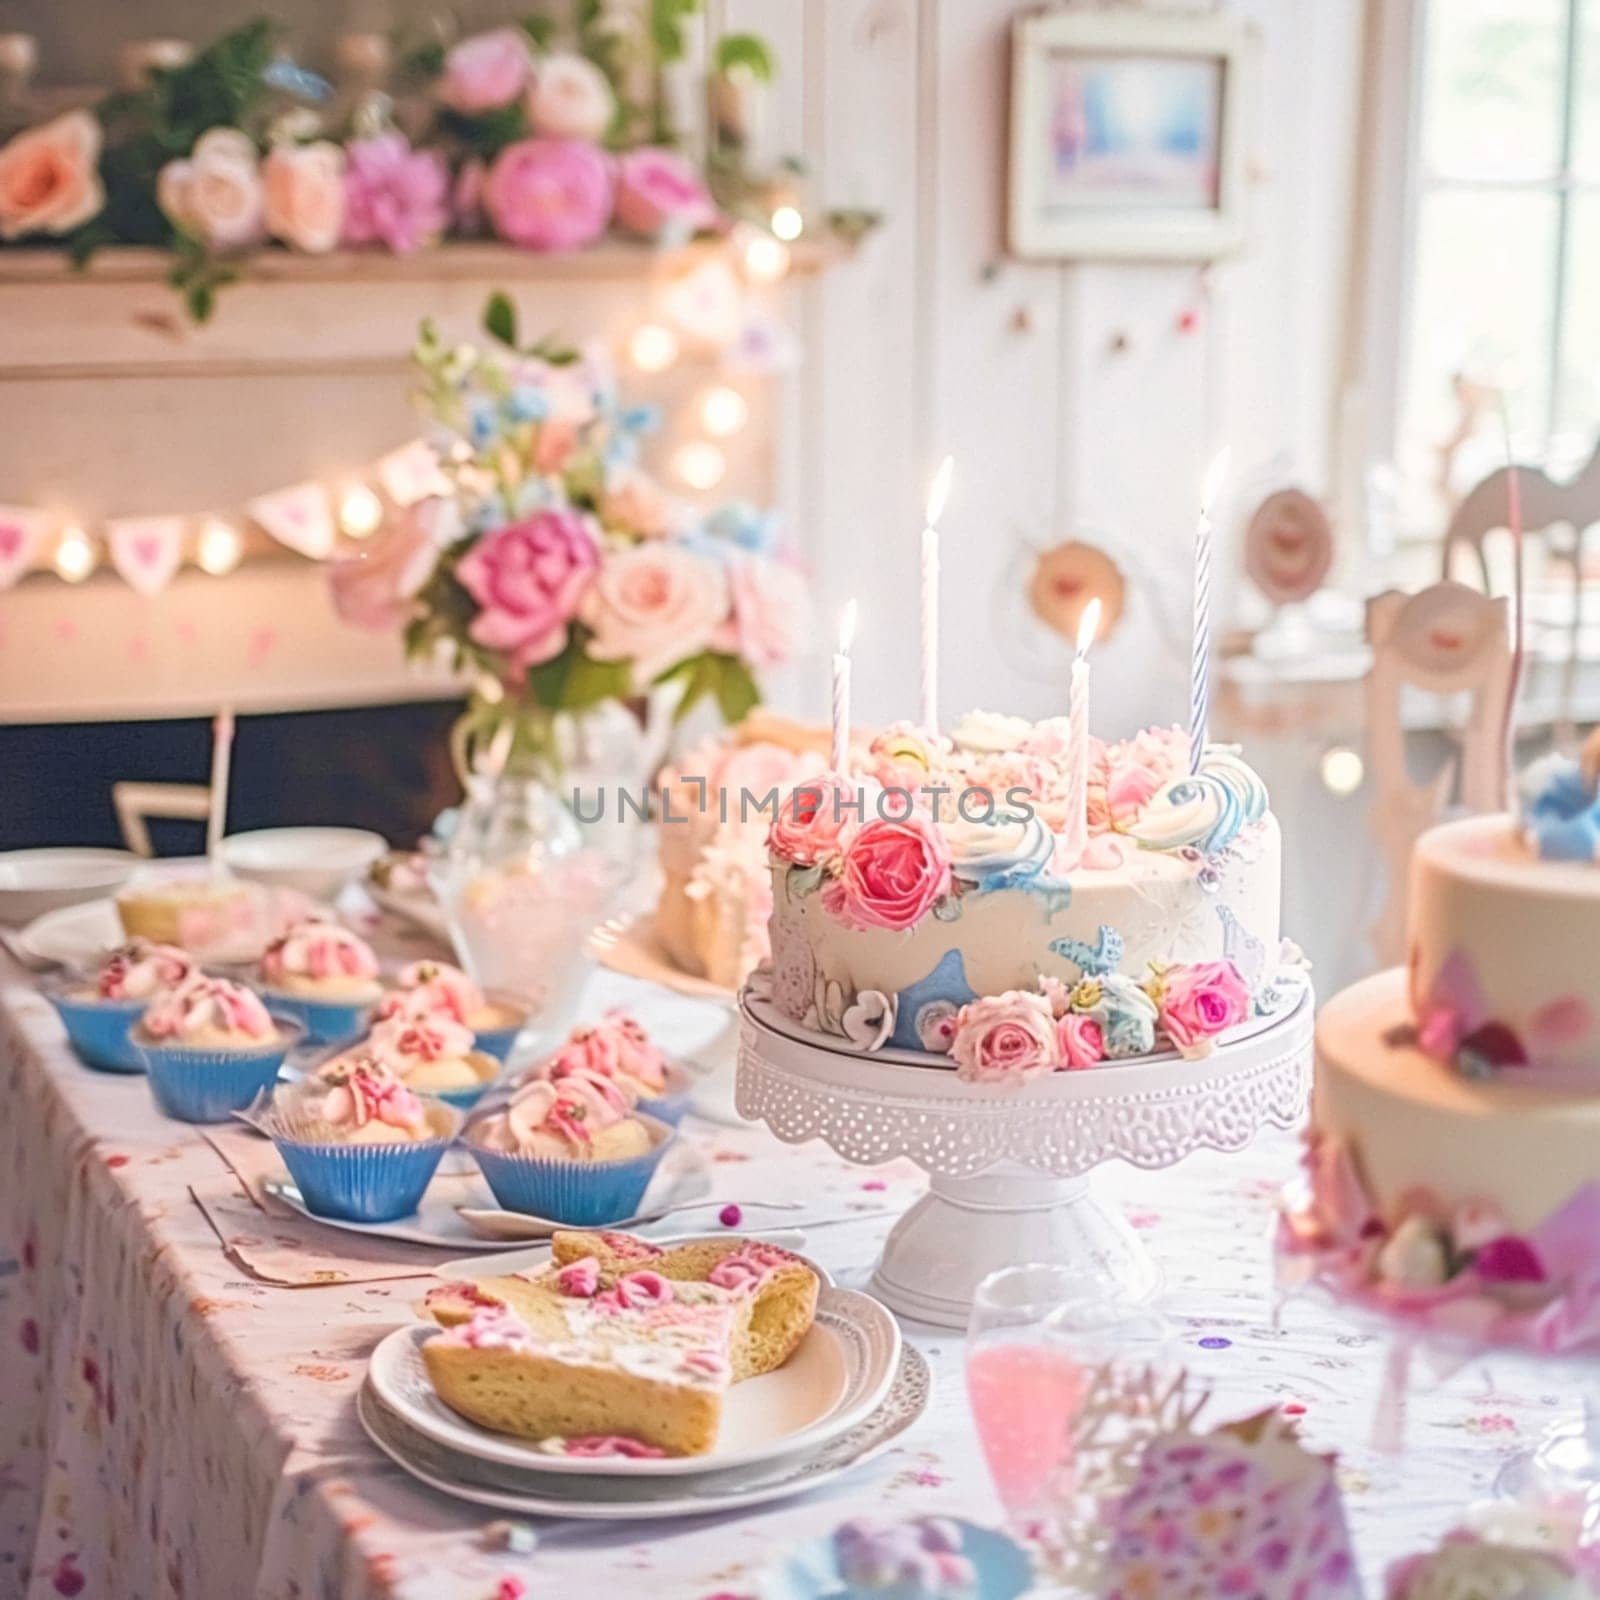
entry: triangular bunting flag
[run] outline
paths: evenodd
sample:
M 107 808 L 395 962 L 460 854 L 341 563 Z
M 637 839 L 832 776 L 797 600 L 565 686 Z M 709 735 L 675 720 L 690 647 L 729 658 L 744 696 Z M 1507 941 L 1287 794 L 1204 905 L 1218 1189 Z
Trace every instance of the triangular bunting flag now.
M 661 292 L 660 305 L 663 314 L 691 337 L 719 347 L 732 343 L 739 335 L 744 318 L 745 302 L 743 285 L 724 258 L 717 256 L 694 267 L 674 280 Z
M 184 519 L 177 516 L 114 519 L 106 524 L 109 555 L 113 567 L 135 590 L 146 596 L 152 596 L 165 589 L 181 562 Z
M 386 494 L 398 507 L 407 508 L 425 499 L 449 493 L 451 486 L 440 467 L 434 450 L 425 440 L 417 439 L 392 451 L 376 462 L 376 475 Z
M 50 521 L 46 513 L 30 508 L 0 504 L 0 590 L 10 587 L 31 567 L 43 543 Z
M 317 483 L 304 483 L 255 498 L 247 503 L 246 511 L 267 533 L 290 549 L 315 560 L 325 560 L 331 554 L 336 531 L 327 492 Z

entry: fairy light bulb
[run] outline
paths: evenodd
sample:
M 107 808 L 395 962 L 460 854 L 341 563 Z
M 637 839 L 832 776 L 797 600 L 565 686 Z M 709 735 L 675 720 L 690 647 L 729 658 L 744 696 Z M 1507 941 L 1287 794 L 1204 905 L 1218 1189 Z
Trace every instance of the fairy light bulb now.
M 634 366 L 643 372 L 652 373 L 664 371 L 676 361 L 679 353 L 679 342 L 672 330 L 660 324 L 646 323 L 635 330 L 629 345 L 630 355 Z
M 701 402 L 701 418 L 706 431 L 714 437 L 725 438 L 737 434 L 746 424 L 749 414 L 747 402 L 738 390 L 723 384 L 708 391 Z
M 1364 763 L 1359 753 L 1347 747 L 1335 747 L 1326 751 L 1320 761 L 1320 773 L 1325 786 L 1334 796 L 1345 797 L 1354 794 L 1360 787 L 1364 778 Z
M 791 243 L 800 237 L 804 229 L 804 220 L 799 210 L 794 205 L 784 204 L 775 208 L 771 215 L 770 222 L 771 231 L 777 240 L 786 244 Z
M 357 485 L 350 488 L 343 497 L 339 506 L 338 519 L 341 530 L 348 536 L 355 539 L 365 539 L 376 531 L 383 519 L 383 506 L 377 495 L 367 485 Z
M 64 529 L 57 544 L 54 556 L 54 567 L 59 576 L 70 583 L 77 583 L 88 577 L 98 564 L 98 556 L 94 543 L 80 526 L 73 524 Z
M 196 553 L 197 564 L 207 573 L 213 576 L 225 575 L 237 566 L 243 555 L 243 540 L 237 529 L 220 519 L 210 519 L 205 524 L 199 536 Z
M 769 285 L 779 281 L 788 273 L 791 257 L 789 248 L 783 241 L 768 234 L 757 232 L 746 243 L 744 253 L 744 267 L 747 278 L 757 285 Z
M 726 472 L 726 460 L 721 450 L 707 441 L 694 441 L 679 447 L 672 459 L 673 469 L 682 482 L 696 491 L 710 490 L 720 483 Z

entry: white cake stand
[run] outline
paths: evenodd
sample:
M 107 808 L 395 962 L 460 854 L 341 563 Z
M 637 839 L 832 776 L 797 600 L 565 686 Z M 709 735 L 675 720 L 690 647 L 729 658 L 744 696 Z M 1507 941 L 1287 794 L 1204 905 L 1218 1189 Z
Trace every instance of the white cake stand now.
M 764 1122 L 785 1143 L 821 1139 L 850 1162 L 872 1165 L 907 1156 L 931 1176 L 930 1191 L 895 1225 L 874 1275 L 873 1291 L 898 1313 L 940 1326 L 964 1328 L 977 1283 L 998 1267 L 1025 1262 L 1052 1262 L 1108 1279 L 1125 1296 L 1143 1298 L 1155 1289 L 1158 1271 L 1132 1227 L 1092 1191 L 1089 1174 L 1102 1162 L 1119 1158 L 1144 1169 L 1170 1166 L 1197 1149 L 1239 1150 L 1264 1126 L 1289 1127 L 1303 1115 L 1310 1089 L 1314 1003 L 1308 986 L 1290 1012 L 1238 1042 L 1225 1042 L 1207 1059 L 1190 1063 L 1170 1054 L 1137 1063 L 1048 1076 L 1016 1089 L 963 1083 L 949 1067 L 916 1065 L 847 1051 L 799 1028 L 748 987 L 740 997 L 741 1033 L 735 1105 L 743 1117 Z

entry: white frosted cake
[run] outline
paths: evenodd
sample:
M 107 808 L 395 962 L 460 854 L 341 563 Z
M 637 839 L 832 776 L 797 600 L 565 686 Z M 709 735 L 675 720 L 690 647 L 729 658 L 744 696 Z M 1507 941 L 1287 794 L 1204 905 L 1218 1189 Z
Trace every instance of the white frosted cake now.
M 1600 871 L 1594 862 L 1600 811 L 1575 762 L 1540 765 L 1525 782 L 1523 814 L 1473 817 L 1436 827 L 1419 839 L 1411 869 L 1407 966 L 1371 978 L 1335 996 L 1320 1014 L 1308 1166 L 1312 1182 L 1308 1208 L 1295 1224 L 1310 1242 L 1345 1251 L 1345 1277 L 1434 1309 L 1434 1302 L 1496 1301 L 1513 1306 L 1541 1342 L 1558 1344 L 1588 1337 L 1571 1317 L 1573 1288 L 1600 1258 L 1600 993 L 1594 979 L 1594 953 L 1600 946 Z
M 767 839 L 773 880 L 770 972 L 762 979 L 777 1010 L 797 1024 L 871 1051 L 885 1046 L 949 1057 L 969 1079 L 1018 1078 L 1171 1048 L 1202 1055 L 1219 1035 L 1280 1004 L 1280 833 L 1259 778 L 1230 750 L 1211 746 L 1193 774 L 1187 733 L 1157 728 L 1110 747 L 1089 739 L 1086 778 L 1077 781 L 1066 719 L 1040 722 L 973 713 L 945 739 L 897 725 L 852 754 L 848 778 L 825 773 L 800 783 Z

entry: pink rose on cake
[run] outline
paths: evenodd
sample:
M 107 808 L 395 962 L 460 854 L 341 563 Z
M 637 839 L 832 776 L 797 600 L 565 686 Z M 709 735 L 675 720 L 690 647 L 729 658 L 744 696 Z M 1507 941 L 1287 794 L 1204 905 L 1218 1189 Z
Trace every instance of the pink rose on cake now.
M 831 773 L 802 780 L 780 801 L 778 812 L 769 830 L 767 843 L 770 853 L 791 865 L 807 868 L 831 862 L 841 853 L 847 832 L 861 823 L 867 803 L 859 786 Z
M 574 511 L 546 509 L 484 537 L 458 562 L 455 575 L 481 608 L 468 629 L 471 639 L 485 647 L 510 653 L 514 670 L 519 672 L 557 656 L 567 643 L 568 627 L 599 566 L 598 550 L 586 521 Z
M 1163 975 L 1159 1000 L 1161 1028 L 1183 1056 L 1193 1058 L 1207 1054 L 1219 1034 L 1244 1022 L 1250 1016 L 1251 1000 L 1247 986 L 1232 962 L 1227 960 L 1175 967 Z
M 669 150 L 646 146 L 623 155 L 619 161 L 616 200 L 616 218 L 622 226 L 640 235 L 654 236 L 669 228 L 689 232 L 715 227 L 721 217 L 697 169 L 683 157 Z
M 823 891 L 825 909 L 845 925 L 860 930 L 876 928 L 899 930 L 912 927 L 951 889 L 951 856 L 944 834 L 925 817 L 914 815 L 899 820 L 872 819 L 845 838 L 840 874 Z
M 528 37 L 520 27 L 506 26 L 469 36 L 446 52 L 439 94 L 445 104 L 464 115 L 476 115 L 502 108 L 521 96 L 533 73 L 533 64 Z
M 1069 1012 L 1057 1019 L 1055 1026 L 1061 1068 L 1068 1070 L 1080 1070 L 1096 1066 L 1105 1056 L 1103 1031 L 1099 1023 L 1090 1016 Z
M 1106 747 L 1092 739 L 1087 804 L 1090 829 L 1125 831 L 1136 823 L 1155 794 L 1167 783 L 1189 769 L 1190 738 L 1185 730 L 1175 727 L 1144 729 L 1132 738 Z
M 632 661 L 634 686 L 643 688 L 671 666 L 706 649 L 727 612 L 728 596 L 724 572 L 717 563 L 672 544 L 651 543 L 632 547 L 608 556 L 580 604 L 579 617 L 594 632 L 587 649 L 594 660 Z
M 607 228 L 613 204 L 611 167 L 605 155 L 591 143 L 567 139 L 538 138 L 520 141 L 504 148 L 490 166 L 483 188 L 483 206 L 496 233 L 509 242 L 530 249 L 555 252 L 578 250 L 594 242 Z
M 1049 1073 L 1062 1064 L 1058 1025 L 1043 994 L 1028 991 L 1013 991 L 981 998 L 964 1006 L 957 1015 L 951 1052 L 960 1078 L 969 1082 L 1010 1083 L 1024 1081 Z

